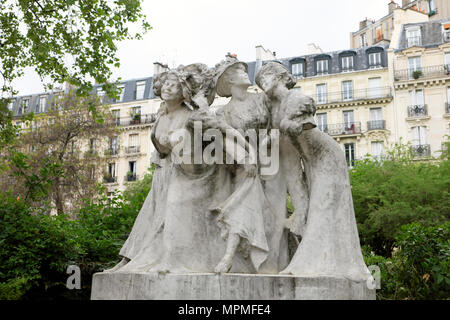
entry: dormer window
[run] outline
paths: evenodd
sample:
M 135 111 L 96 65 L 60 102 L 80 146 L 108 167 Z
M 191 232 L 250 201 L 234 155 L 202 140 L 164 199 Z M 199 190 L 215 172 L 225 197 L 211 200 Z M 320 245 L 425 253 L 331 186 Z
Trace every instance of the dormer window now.
M 300 62 L 292 64 L 291 69 L 291 71 L 292 75 L 297 76 L 303 76 L 304 74 L 304 66 L 303 62 Z
M 407 29 L 406 30 L 406 34 L 408 47 L 419 46 L 422 44 L 421 38 L 421 34 L 420 27 L 412 27 Z
M 8 104 L 8 109 L 9 111 L 13 111 L 14 105 L 14 100 L 11 100 Z
M 383 55 L 384 49 L 381 47 L 372 47 L 366 50 L 366 52 L 368 56 L 368 64 L 369 68 L 381 68 L 383 65 Z
M 446 42 L 450 42 L 450 22 L 449 22 L 443 25 L 443 41 Z
M 324 59 L 322 60 L 317 60 L 316 63 L 316 74 L 320 75 L 321 74 L 327 74 L 328 72 L 328 59 Z
M 352 51 L 344 51 L 339 54 L 340 63 L 341 71 L 345 72 L 352 71 L 354 70 L 354 66 L 355 62 L 356 52 Z
M 122 102 L 124 98 L 125 89 L 125 86 L 124 85 L 120 85 L 117 87 L 119 91 L 119 100 L 117 101 Z
M 99 100 L 100 103 L 103 103 L 104 101 L 105 93 L 106 92 L 101 89 L 103 88 L 97 88 L 97 96 Z
M 28 112 L 29 104 L 30 99 L 28 98 L 24 99 L 22 99 L 18 112 L 19 115 L 24 114 Z
M 145 83 L 145 81 L 138 81 L 136 84 L 136 100 L 140 100 L 144 99 Z

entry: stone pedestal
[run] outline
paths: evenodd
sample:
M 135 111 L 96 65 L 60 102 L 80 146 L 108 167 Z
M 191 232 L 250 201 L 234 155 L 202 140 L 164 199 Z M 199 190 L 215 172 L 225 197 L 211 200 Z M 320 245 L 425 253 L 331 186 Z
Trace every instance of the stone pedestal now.
M 375 289 L 369 289 L 365 282 L 357 283 L 349 280 L 329 277 L 300 277 L 281 275 L 244 274 L 167 274 L 115 272 L 117 273 L 96 273 L 93 277 L 91 299 L 96 300 L 313 300 L 345 299 L 370 300 L 375 300 Z

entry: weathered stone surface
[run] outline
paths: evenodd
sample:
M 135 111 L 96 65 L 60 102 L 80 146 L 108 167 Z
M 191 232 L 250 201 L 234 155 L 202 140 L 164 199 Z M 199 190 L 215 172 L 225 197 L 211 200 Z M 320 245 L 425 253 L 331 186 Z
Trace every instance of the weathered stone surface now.
M 299 277 L 283 275 L 243 274 L 214 274 L 210 273 L 200 274 L 168 274 L 115 272 L 116 273 L 96 273 L 93 278 L 91 300 L 98 300 L 225 300 L 229 299 L 236 300 L 279 300 L 344 299 L 375 300 L 375 290 L 368 289 L 366 282 L 354 282 L 349 280 L 330 277 Z

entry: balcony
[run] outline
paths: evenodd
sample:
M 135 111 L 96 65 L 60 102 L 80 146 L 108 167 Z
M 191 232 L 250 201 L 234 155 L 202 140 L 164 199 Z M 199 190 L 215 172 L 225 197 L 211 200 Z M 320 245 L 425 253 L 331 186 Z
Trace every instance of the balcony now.
M 112 148 L 105 150 L 105 156 L 111 156 L 118 155 L 118 148 Z
M 128 126 L 146 124 L 150 124 L 156 121 L 156 113 L 151 113 L 149 114 L 142 114 L 139 116 L 121 117 L 117 117 L 113 120 L 115 125 L 118 126 Z
M 428 115 L 427 112 L 427 105 L 410 105 L 412 106 L 408 106 L 408 117 L 412 118 L 413 117 L 424 117 Z
M 361 123 L 359 122 L 349 122 L 351 123 L 331 124 L 326 126 L 323 128 L 327 131 L 323 131 L 325 132 L 332 136 L 337 135 L 348 135 L 361 134 Z
M 370 88 L 357 90 L 353 90 L 334 92 L 327 93 L 315 95 L 314 98 L 317 104 L 321 104 L 340 103 L 353 101 L 386 98 L 392 98 L 392 92 L 391 87 L 378 87 L 376 88 Z
M 394 71 L 394 80 L 397 81 L 414 80 L 432 78 L 438 77 L 442 77 L 450 75 L 449 67 L 445 65 L 437 65 L 435 66 L 423 67 L 414 69 L 410 68 L 411 69 L 406 69 Z
M 429 157 L 431 154 L 430 149 L 430 145 L 428 144 L 424 144 L 420 145 L 415 145 L 411 146 L 411 151 L 414 157 L 418 158 L 421 157 Z
M 367 129 L 368 131 L 373 130 L 385 130 L 386 126 L 386 121 L 384 120 L 372 120 L 367 122 Z
M 140 151 L 140 146 L 128 146 L 130 147 L 126 147 L 126 153 L 128 154 L 139 153 Z
M 107 183 L 116 183 L 117 181 L 117 177 L 113 176 L 105 176 L 104 178 L 104 182 Z
M 130 173 L 125 176 L 125 181 L 129 182 L 136 181 L 138 180 L 138 176 L 134 173 Z

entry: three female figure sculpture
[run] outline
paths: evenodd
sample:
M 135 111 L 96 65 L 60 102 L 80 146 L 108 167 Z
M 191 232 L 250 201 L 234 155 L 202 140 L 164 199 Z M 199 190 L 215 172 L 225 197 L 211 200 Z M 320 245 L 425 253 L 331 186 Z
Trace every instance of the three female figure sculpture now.
M 153 161 L 156 166 L 151 190 L 138 216 L 128 239 L 119 254 L 125 258 L 109 272 L 132 271 L 181 273 L 224 272 L 277 274 L 282 273 L 303 276 L 327 276 L 342 277 L 357 281 L 365 281 L 370 275 L 362 257 L 356 225 L 346 162 L 342 151 L 333 139 L 316 128 L 313 119 L 315 109 L 313 100 L 291 89 L 295 83 L 288 70 L 281 63 L 269 62 L 263 66 L 256 77 L 256 82 L 265 93 L 248 93 L 250 84 L 246 65 L 230 55 L 212 71 L 202 64 L 183 66 L 155 77 L 155 93 L 164 100 L 152 132 L 152 141 L 157 151 Z M 179 143 L 185 143 L 189 138 L 174 134 L 178 129 L 191 134 L 193 121 L 198 121 L 205 127 L 233 133 L 238 145 L 250 154 L 254 146 L 243 131 L 250 130 L 280 130 L 280 169 L 272 176 L 262 175 L 261 164 L 258 160 L 253 163 L 209 164 L 176 163 L 172 154 Z M 303 237 L 293 258 L 289 263 L 287 237 L 288 230 Z M 213 111 L 208 107 L 213 101 L 215 91 L 220 96 L 231 97 L 229 103 Z M 289 194 L 295 209 L 291 217 L 287 217 L 286 198 Z M 271 142 L 260 137 L 257 145 L 272 148 L 272 152 L 278 151 Z M 227 156 L 233 152 L 224 147 L 224 152 Z

